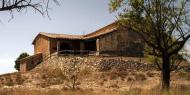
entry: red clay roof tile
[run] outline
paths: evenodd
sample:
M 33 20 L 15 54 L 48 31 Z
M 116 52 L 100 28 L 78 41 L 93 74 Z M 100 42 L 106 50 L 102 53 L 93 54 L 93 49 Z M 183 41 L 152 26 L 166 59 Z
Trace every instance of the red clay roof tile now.
M 92 38 L 99 37 L 99 36 L 107 34 L 113 32 L 115 29 L 116 31 L 118 21 L 117 23 L 117 21 L 115 22 L 110 24 L 94 32 L 84 35 L 73 35 L 63 34 L 49 33 L 41 32 L 37 35 L 33 41 L 32 45 L 33 44 L 34 44 L 35 41 L 38 36 L 41 35 L 51 38 L 56 39 L 63 39 L 76 40 L 91 39 Z

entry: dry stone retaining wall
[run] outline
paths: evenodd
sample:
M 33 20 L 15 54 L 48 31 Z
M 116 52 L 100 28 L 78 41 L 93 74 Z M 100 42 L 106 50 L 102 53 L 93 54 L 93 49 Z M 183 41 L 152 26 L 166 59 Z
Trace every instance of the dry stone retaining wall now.
M 134 58 L 134 61 L 133 58 L 123 57 L 124 58 L 116 57 L 100 57 L 91 56 L 87 57 L 80 57 L 81 59 L 83 62 L 80 63 L 83 64 L 94 69 L 94 70 L 103 71 L 108 71 L 112 69 L 116 69 L 120 71 L 125 71 L 129 70 L 142 71 L 153 70 L 157 70 L 157 66 L 154 64 L 149 64 L 143 61 L 144 62 L 138 62 L 140 61 L 136 60 L 138 58 Z M 59 57 L 55 56 L 49 59 L 44 62 L 43 62 L 42 66 L 39 66 L 35 69 L 39 68 L 37 69 L 44 68 L 54 68 L 54 69 L 58 68 L 62 69 L 66 68 L 67 65 L 70 64 L 71 60 L 76 57 L 78 57 L 80 56 L 67 56 Z

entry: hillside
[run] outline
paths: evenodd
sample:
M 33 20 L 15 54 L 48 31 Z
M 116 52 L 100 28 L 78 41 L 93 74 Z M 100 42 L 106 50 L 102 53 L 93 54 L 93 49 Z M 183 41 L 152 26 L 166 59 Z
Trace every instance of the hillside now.
M 140 63 L 138 58 L 118 57 L 100 57 L 90 56 L 86 57 L 70 56 L 64 56 L 58 57 L 53 55 L 52 57 L 43 62 L 32 70 L 27 72 L 21 73 L 20 72 L 11 74 L 1 75 L 0 77 L 1 91 L 10 91 L 14 89 L 24 90 L 41 91 L 47 92 L 52 89 L 61 91 L 64 90 L 69 90 L 73 89 L 88 91 L 93 91 L 97 92 L 102 91 L 127 91 L 133 88 L 134 89 L 148 90 L 159 87 L 160 79 L 160 73 L 157 69 L 153 64 L 149 64 L 144 62 Z M 186 72 L 172 72 L 172 86 L 180 85 L 184 85 L 189 86 L 190 84 L 190 74 Z M 37 95 L 42 95 L 40 94 L 34 94 Z

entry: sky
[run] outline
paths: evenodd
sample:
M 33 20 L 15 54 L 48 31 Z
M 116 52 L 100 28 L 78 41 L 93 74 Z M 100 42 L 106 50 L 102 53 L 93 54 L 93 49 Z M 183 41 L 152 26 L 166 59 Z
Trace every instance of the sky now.
M 20 53 L 25 52 L 29 53 L 31 56 L 33 53 L 33 47 L 32 42 L 36 35 L 40 32 L 56 33 L 73 34 L 86 34 L 94 31 L 98 29 L 115 21 L 116 19 L 116 14 L 114 13 L 110 13 L 108 9 L 108 6 L 109 0 L 60 0 L 61 2 L 60 1 L 61 6 L 57 6 L 53 5 L 51 10 L 49 10 L 49 14 L 51 18 L 51 20 L 47 17 L 48 16 L 44 17 L 39 14 L 32 11 L 28 11 L 26 14 L 25 12 L 19 13 L 14 12 L 14 18 L 10 21 L 8 20 L 12 17 L 9 13 L 5 12 L 0 12 L 0 44 L 1 42 L 0 51 L 0 74 L 8 73 L 13 72 L 15 71 L 14 66 L 14 62 L 19 55 Z
M 19 13 L 14 12 L 14 18 L 10 21 L 8 20 L 12 17 L 9 13 L 5 12 L 0 12 L 0 44 L 1 42 L 0 51 L 0 74 L 9 73 L 16 71 L 14 68 L 14 62 L 19 55 L 23 52 L 28 52 L 31 56 L 33 53 L 33 47 L 32 42 L 35 37 L 40 32 L 56 33 L 71 34 L 86 34 L 94 31 L 98 29 L 115 21 L 116 19 L 116 13 L 110 13 L 108 9 L 108 6 L 109 0 L 60 0 L 61 2 L 60 1 L 61 6 L 57 6 L 53 5 L 51 10 L 49 10 L 49 14 L 51 18 L 51 20 L 47 17 L 48 16 L 44 17 L 39 14 L 32 11 L 28 11 L 26 14 L 25 12 Z M 190 45 L 188 44 L 187 48 L 190 50 Z

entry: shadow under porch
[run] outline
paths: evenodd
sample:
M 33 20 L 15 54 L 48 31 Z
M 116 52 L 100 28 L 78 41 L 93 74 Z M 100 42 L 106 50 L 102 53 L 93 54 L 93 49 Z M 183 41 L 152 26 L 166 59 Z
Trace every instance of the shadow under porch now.
M 85 40 L 87 41 L 79 40 L 58 40 L 57 43 L 57 51 L 58 55 L 69 55 L 67 54 L 74 55 L 96 55 L 98 54 L 97 51 L 98 53 L 97 48 L 96 41 L 95 39 L 93 40 Z

